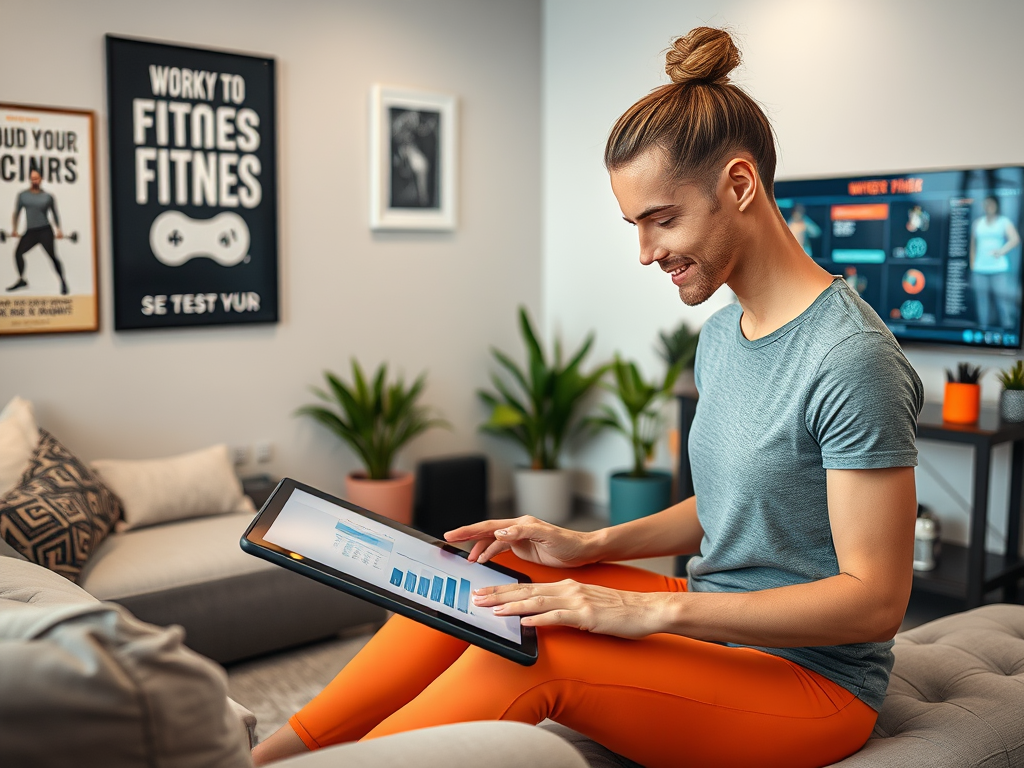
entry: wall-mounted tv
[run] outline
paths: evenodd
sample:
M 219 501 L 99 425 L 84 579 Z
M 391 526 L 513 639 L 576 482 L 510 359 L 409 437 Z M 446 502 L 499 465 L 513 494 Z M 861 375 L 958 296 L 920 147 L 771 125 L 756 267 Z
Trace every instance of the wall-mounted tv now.
M 900 342 L 967 346 L 983 350 L 1021 350 L 1022 326 L 1021 214 L 1024 166 L 883 174 L 854 177 L 775 181 L 775 197 L 781 212 L 806 252 L 822 267 L 841 276 L 873 307 Z

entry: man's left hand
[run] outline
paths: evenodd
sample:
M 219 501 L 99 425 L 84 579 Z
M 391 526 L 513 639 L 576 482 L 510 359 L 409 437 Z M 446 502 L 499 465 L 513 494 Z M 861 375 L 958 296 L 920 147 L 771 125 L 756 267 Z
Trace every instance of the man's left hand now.
M 497 616 L 523 615 L 522 623 L 527 626 L 567 626 L 586 631 L 632 639 L 638 639 L 664 630 L 660 617 L 668 602 L 675 597 L 669 593 L 645 593 L 624 591 L 566 580 L 553 583 L 501 585 L 474 590 L 473 604 L 483 607 L 493 607 Z

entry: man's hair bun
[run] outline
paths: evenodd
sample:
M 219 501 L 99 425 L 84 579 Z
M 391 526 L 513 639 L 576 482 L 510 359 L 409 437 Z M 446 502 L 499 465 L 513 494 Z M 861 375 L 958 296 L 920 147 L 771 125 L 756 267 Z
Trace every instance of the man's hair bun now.
M 728 74 L 740 63 L 740 54 L 730 35 L 723 30 L 705 27 L 697 27 L 684 36 L 677 38 L 666 55 L 666 72 L 674 84 L 681 84 L 691 82 L 699 82 L 725 84 L 728 80 Z

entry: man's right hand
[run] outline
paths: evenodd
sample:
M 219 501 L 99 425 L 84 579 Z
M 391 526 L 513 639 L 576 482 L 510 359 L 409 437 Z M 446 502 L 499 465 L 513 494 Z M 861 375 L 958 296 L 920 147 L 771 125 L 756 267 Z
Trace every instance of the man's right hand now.
M 444 534 L 444 538 L 449 542 L 475 541 L 469 556 L 470 561 L 485 562 L 500 553 L 509 550 L 522 559 L 530 562 L 553 567 L 576 567 L 596 562 L 593 534 L 564 529 L 531 516 L 525 516 L 514 519 L 489 520 L 455 529 Z

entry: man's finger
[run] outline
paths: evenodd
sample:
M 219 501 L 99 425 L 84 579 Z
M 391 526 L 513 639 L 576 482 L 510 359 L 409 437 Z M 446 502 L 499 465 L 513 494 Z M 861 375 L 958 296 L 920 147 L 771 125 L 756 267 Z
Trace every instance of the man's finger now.
M 510 549 L 511 545 L 507 543 L 499 541 L 491 542 L 477 559 L 477 562 L 484 563 L 501 553 Z
M 510 519 L 502 520 L 489 520 L 457 528 L 447 532 L 444 535 L 445 540 L 451 542 L 463 541 L 483 538 L 492 536 L 495 531 L 499 529 L 506 528 L 516 521 Z

